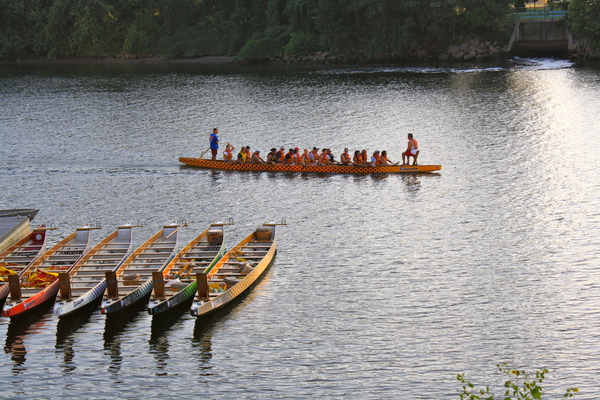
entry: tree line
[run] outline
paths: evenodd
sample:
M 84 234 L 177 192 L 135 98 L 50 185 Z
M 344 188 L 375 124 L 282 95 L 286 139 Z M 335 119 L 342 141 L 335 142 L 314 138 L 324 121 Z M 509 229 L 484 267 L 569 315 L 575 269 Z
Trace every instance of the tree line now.
M 321 50 L 336 54 L 386 56 L 403 56 L 417 46 L 424 48 L 440 48 L 452 43 L 460 35 L 478 35 L 490 40 L 505 39 L 510 32 L 510 16 L 514 11 L 514 0 L 32 0 L 0 0 L 0 56 L 21 55 L 63 56 L 154 55 L 187 56 L 210 55 L 237 55 L 242 58 L 257 58 L 285 54 L 309 54 Z M 589 18 L 584 9 L 600 0 L 573 0 L 582 18 Z

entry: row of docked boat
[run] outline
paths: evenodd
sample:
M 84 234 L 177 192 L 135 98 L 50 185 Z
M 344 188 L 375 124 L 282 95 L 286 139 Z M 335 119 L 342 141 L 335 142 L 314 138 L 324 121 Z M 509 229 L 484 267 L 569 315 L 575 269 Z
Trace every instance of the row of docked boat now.
M 133 252 L 132 245 L 132 224 L 123 224 L 95 246 L 90 245 L 92 231 L 99 228 L 86 224 L 46 251 L 48 227 L 41 226 L 0 254 L 0 302 L 4 303 L 1 315 L 13 318 L 28 313 L 49 301 L 54 301 L 54 314 L 60 317 L 71 315 L 85 308 L 100 306 L 101 314 L 118 314 L 146 300 L 149 314 L 159 315 L 167 312 L 182 304 L 192 301 L 191 314 L 199 318 L 224 307 L 245 291 L 263 274 L 274 258 L 276 250 L 275 226 L 286 224 L 268 221 L 226 252 L 223 227 L 234 223 L 230 220 L 215 222 L 180 250 L 176 252 L 180 224 L 172 223 L 166 225 Z

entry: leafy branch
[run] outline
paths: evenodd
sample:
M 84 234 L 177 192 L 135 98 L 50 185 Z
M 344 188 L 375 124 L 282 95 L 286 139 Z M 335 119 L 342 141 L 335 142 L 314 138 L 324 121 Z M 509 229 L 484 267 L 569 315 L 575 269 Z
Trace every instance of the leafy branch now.
M 543 390 L 541 386 L 548 372 L 547 369 L 536 370 L 533 375 L 525 371 L 509 368 L 507 363 L 497 365 L 499 371 L 503 373 L 509 378 L 504 384 L 505 390 L 502 400 L 538 400 L 542 399 Z M 489 386 L 477 389 L 471 382 L 466 379 L 464 374 L 457 374 L 457 380 L 462 383 L 462 393 L 458 394 L 461 400 L 496 400 L 495 396 L 490 390 Z M 566 391 L 562 398 L 571 398 L 580 391 L 575 387 L 570 387 Z

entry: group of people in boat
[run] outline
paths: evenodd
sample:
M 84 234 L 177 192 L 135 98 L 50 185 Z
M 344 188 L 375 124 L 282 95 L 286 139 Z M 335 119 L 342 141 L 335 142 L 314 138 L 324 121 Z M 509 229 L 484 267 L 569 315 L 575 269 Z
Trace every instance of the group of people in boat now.
M 286 151 L 284 147 L 272 148 L 263 159 L 260 149 L 256 149 L 252 152 L 250 146 L 242 147 L 236 154 L 234 145 L 227 143 L 223 155 L 223 161 L 237 163 L 272 164 L 297 165 L 320 165 L 375 166 L 398 165 L 389 159 L 386 150 L 381 151 L 375 150 L 369 158 L 367 150 L 355 150 L 352 155 L 346 147 L 338 160 L 335 159 L 331 149 L 313 147 L 312 152 L 307 149 L 302 150 L 298 147 L 290 148 Z M 410 165 L 410 157 L 413 157 L 413 165 L 418 165 L 417 160 L 419 153 L 418 144 L 412 134 L 408 134 L 408 141 L 407 150 L 402 153 L 402 165 Z M 218 131 L 216 127 L 210 137 L 212 160 L 216 160 L 218 149 Z

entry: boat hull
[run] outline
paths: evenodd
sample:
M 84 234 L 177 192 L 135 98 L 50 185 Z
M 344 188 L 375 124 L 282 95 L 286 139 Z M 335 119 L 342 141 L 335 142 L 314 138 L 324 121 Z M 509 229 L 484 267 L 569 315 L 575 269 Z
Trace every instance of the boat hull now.
M 323 166 L 315 165 L 295 165 L 273 164 L 261 164 L 243 163 L 225 162 L 221 160 L 211 160 L 200 158 L 192 158 L 182 157 L 178 160 L 184 164 L 191 166 L 208 169 L 219 170 L 247 171 L 268 172 L 309 173 L 359 174 L 380 174 L 413 173 L 428 173 L 441 170 L 441 165 L 426 165 L 408 166 L 395 165 L 379 166 L 354 166 L 332 165 Z
M 127 224 L 120 227 L 99 243 L 76 263 L 69 274 L 70 284 L 73 298 L 57 300 L 53 311 L 56 316 L 63 317 L 75 313 L 103 296 L 107 286 L 104 276 L 106 271 L 111 271 L 117 268 L 131 252 L 132 242 L 132 226 Z
M 223 228 L 224 224 L 219 221 L 188 243 L 167 266 L 164 271 L 163 275 L 172 275 L 175 269 L 183 265 L 192 266 L 192 270 L 189 275 L 194 277 L 196 272 L 201 272 L 208 273 L 221 258 L 225 252 L 225 244 Z M 197 283 L 196 279 L 191 279 L 187 285 L 179 289 L 176 293 L 167 295 L 165 292 L 165 298 L 150 298 L 147 309 L 149 314 L 156 316 L 162 315 L 167 311 L 171 310 L 192 299 L 197 291 Z M 208 236 L 209 232 L 216 233 L 221 236 L 220 243 L 211 245 Z M 210 250 L 211 246 L 214 246 L 214 250 Z
M 101 305 L 101 313 L 108 315 L 119 313 L 134 306 L 143 300 L 148 298 L 153 288 L 152 271 L 162 271 L 173 258 L 175 255 L 175 248 L 177 244 L 178 232 L 181 226 L 174 223 L 166 226 L 150 238 L 123 262 L 116 270 L 116 278 L 121 283 L 117 287 L 117 291 L 123 293 L 114 298 L 109 297 L 109 293 L 104 298 Z M 123 279 L 124 275 L 133 273 L 139 276 L 139 282 L 134 285 L 126 285 Z
M 54 301 L 59 289 L 59 281 L 56 280 L 37 294 L 37 295 L 24 300 L 13 306 L 4 309 L 2 315 L 5 317 L 13 318 L 24 314 L 35 309 L 48 301 Z
M 276 244 L 275 231 L 273 226 L 272 231 L 272 240 L 270 246 L 255 267 L 237 283 L 216 297 L 207 301 L 195 301 L 192 305 L 190 310 L 191 316 L 202 317 L 222 309 L 247 290 L 258 280 L 271 264 L 276 254 Z M 237 245 L 224 256 L 211 271 L 208 282 L 211 283 L 211 277 L 219 276 L 219 270 L 230 262 L 235 257 L 235 253 L 241 249 L 252 248 L 254 243 L 258 243 L 255 239 L 258 232 L 255 232 Z
M 91 230 L 96 229 L 86 225 L 78 229 L 70 235 L 58 243 L 40 257 L 33 261 L 23 273 L 18 282 L 21 286 L 21 290 L 24 292 L 20 298 L 7 300 L 3 308 L 2 316 L 9 317 L 15 317 L 31 310 L 50 300 L 54 300 L 59 289 L 59 280 L 56 278 L 51 281 L 41 283 L 33 288 L 29 288 L 27 284 L 29 278 L 37 274 L 39 270 L 53 272 L 53 273 L 68 272 L 90 249 Z
M 20 276 L 24 273 L 30 264 L 40 257 L 46 249 L 47 234 L 47 229 L 42 226 L 33 231 L 26 237 L 11 246 L 0 255 L 0 265 L 16 273 Z M 0 282 L 0 307 L 4 305 L 5 300 L 9 293 L 9 287 L 7 282 Z

